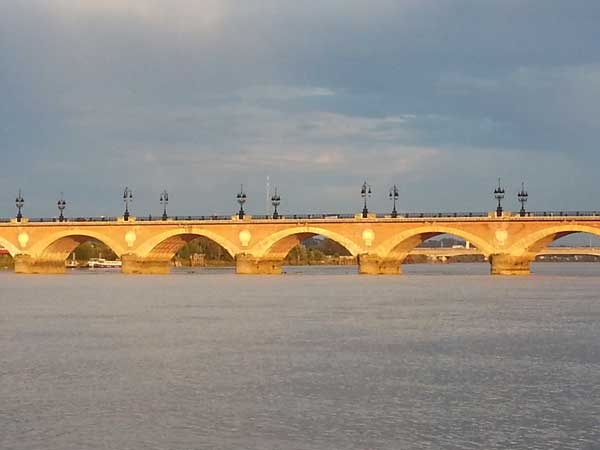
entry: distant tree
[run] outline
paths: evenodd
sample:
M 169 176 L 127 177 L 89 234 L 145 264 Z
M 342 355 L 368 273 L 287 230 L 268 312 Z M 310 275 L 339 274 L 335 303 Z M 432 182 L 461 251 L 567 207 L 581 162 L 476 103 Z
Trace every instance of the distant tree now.
M 307 264 L 308 258 L 307 248 L 302 244 L 298 244 L 290 251 L 284 260 L 284 264 L 288 264 L 297 265 Z
M 320 251 L 325 255 L 334 256 L 350 256 L 350 252 L 343 246 L 337 242 L 328 238 L 324 238 L 320 244 L 317 248 Z
M 88 261 L 92 258 L 104 258 L 108 260 L 113 260 L 117 259 L 117 255 L 112 251 L 112 249 L 100 241 L 96 240 L 88 240 L 77 247 L 73 253 L 68 257 L 72 259 L 72 254 L 75 253 L 75 259 L 79 261 Z
M 175 258 L 179 260 L 184 264 L 188 262 L 193 254 L 204 254 L 207 261 L 212 261 L 232 263 L 234 258 L 221 246 L 215 242 L 205 237 L 199 237 L 194 239 L 186 244 L 176 253 Z

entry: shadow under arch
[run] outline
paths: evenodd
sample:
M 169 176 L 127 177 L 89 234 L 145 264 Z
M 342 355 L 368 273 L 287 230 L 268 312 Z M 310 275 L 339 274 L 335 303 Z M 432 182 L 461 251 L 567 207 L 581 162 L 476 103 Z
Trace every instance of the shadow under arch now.
M 301 227 L 296 227 L 280 231 L 269 236 L 264 239 L 251 248 L 252 254 L 257 257 L 268 256 L 278 259 L 284 259 L 291 250 L 302 241 L 313 236 L 320 235 L 328 238 L 336 242 L 345 248 L 352 256 L 356 256 L 362 252 L 362 248 L 350 239 L 332 231 L 319 227 L 303 226 Z
M 44 239 L 31 248 L 31 252 L 38 257 L 55 260 L 63 259 L 66 260 L 69 255 L 81 244 L 91 239 L 99 241 L 107 246 L 119 257 L 126 253 L 126 249 L 112 238 L 101 233 L 89 230 L 83 230 L 67 230 L 53 234 Z
M 510 254 L 527 256 L 533 258 L 539 253 L 546 248 L 554 241 L 572 234 L 581 233 L 587 233 L 600 237 L 600 227 L 593 227 L 584 225 L 568 224 L 546 228 L 526 236 L 512 245 L 509 250 Z
M 220 235 L 210 231 L 202 229 L 192 229 L 182 230 L 180 229 L 167 231 L 151 238 L 142 243 L 137 250 L 138 257 L 148 257 L 163 260 L 170 260 L 185 245 L 191 241 L 199 237 L 204 237 L 218 244 L 234 259 L 236 254 L 240 250 L 228 240 Z
M 494 253 L 494 247 L 484 239 L 478 236 L 460 229 L 445 226 L 431 225 L 421 227 L 404 231 L 391 237 L 375 248 L 375 253 L 385 258 L 403 259 L 407 254 L 419 245 L 426 240 L 439 235 L 447 234 L 456 236 L 462 238 L 471 243 L 486 257 Z
M 0 245 L 5 248 L 13 259 L 17 254 L 21 253 L 21 251 L 14 245 L 5 239 L 0 236 Z

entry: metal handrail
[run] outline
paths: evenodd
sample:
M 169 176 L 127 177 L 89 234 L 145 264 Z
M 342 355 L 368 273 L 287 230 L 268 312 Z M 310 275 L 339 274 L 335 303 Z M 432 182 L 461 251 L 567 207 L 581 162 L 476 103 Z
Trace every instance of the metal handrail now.
M 431 212 L 398 212 L 396 218 L 392 218 L 390 213 L 381 213 L 373 214 L 368 217 L 382 218 L 394 220 L 410 219 L 463 218 L 484 218 L 489 216 L 489 212 L 441 212 L 437 213 Z M 510 218 L 529 217 L 539 218 L 548 217 L 600 217 L 600 211 L 531 211 L 522 215 L 518 212 L 513 212 Z M 319 213 L 315 214 L 281 214 L 279 220 L 317 220 L 340 219 L 353 219 L 361 214 L 335 213 Z M 172 221 L 230 221 L 236 215 L 203 215 L 199 216 L 185 215 L 168 216 L 167 220 Z M 64 218 L 64 222 L 116 222 L 119 218 L 115 216 L 81 216 Z M 59 223 L 59 217 L 51 217 L 49 218 L 26 218 L 30 223 Z M 136 221 L 146 222 L 150 221 L 157 222 L 163 221 L 162 215 L 137 216 Z M 251 215 L 252 220 L 274 220 L 271 215 Z M 12 218 L 0 218 L 0 223 L 11 223 Z
M 64 218 L 62 222 L 112 222 L 117 221 L 117 216 L 109 216 L 87 217 L 81 216 L 79 217 Z M 47 223 L 60 222 L 59 217 L 45 218 L 37 218 L 28 218 L 27 221 L 35 223 Z
M 488 212 L 459 212 L 453 213 L 443 212 L 441 213 L 399 213 L 398 216 L 400 218 L 456 218 L 463 217 L 461 218 L 478 217 L 488 217 Z
M 600 216 L 600 211 L 538 211 L 536 212 L 528 212 L 524 215 L 527 217 L 581 217 L 579 216 L 589 217 Z M 516 216 L 520 213 L 515 213 Z
M 168 216 L 166 220 L 185 221 L 200 221 L 221 220 L 219 221 L 227 220 L 231 220 L 231 216 L 215 215 L 204 215 L 200 216 L 182 215 L 178 215 L 174 216 Z M 157 215 L 155 216 L 151 215 L 146 216 L 136 216 L 136 221 L 164 221 L 162 215 Z

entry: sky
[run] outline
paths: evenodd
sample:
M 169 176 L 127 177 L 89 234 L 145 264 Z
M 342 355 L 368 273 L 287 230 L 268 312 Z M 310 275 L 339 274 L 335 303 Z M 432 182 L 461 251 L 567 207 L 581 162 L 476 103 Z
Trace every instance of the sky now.
M 116 215 L 123 212 L 122 192 L 126 185 L 134 191 L 133 215 L 160 214 L 159 193 L 169 191 L 171 215 L 232 214 L 238 209 L 234 198 L 242 183 L 248 196 L 247 211 L 258 215 L 266 213 L 266 177 L 281 196 L 280 213 L 325 212 L 358 212 L 363 208 L 359 190 L 365 179 L 373 188 L 369 208 L 380 213 L 392 210 L 388 195 L 391 185 L 399 186 L 399 211 L 489 211 L 495 208 L 492 192 L 500 176 L 506 190 L 506 209 L 518 210 L 517 193 L 523 180 L 530 195 L 528 210 L 600 210 L 600 3 L 596 0 L 236 0 L 0 0 L 0 217 L 14 216 L 16 191 L 23 189 L 26 217 L 57 216 L 56 202 L 63 191 L 69 216 Z

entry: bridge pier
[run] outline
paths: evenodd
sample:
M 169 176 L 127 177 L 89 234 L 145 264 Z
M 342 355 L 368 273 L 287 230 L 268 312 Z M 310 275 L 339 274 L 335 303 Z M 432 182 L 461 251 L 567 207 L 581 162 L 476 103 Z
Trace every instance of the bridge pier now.
M 66 272 L 66 268 L 64 259 L 35 258 L 29 255 L 23 254 L 19 254 L 14 257 L 14 272 L 20 274 L 63 274 Z
M 384 258 L 377 255 L 362 254 L 358 256 L 357 260 L 358 260 L 359 273 L 367 275 L 396 275 L 401 274 L 401 259 Z
M 256 257 L 252 255 L 242 254 L 238 254 L 236 257 L 236 274 L 253 275 L 274 275 L 281 274 L 282 272 L 283 259 L 278 259 L 270 257 Z
M 530 275 L 530 266 L 533 258 L 524 256 L 515 256 L 507 254 L 494 254 L 489 257 L 491 268 L 491 275 Z
M 170 260 L 151 258 L 145 258 L 132 254 L 127 254 L 121 256 L 122 266 L 122 273 L 127 274 L 155 275 L 170 274 L 171 266 Z

